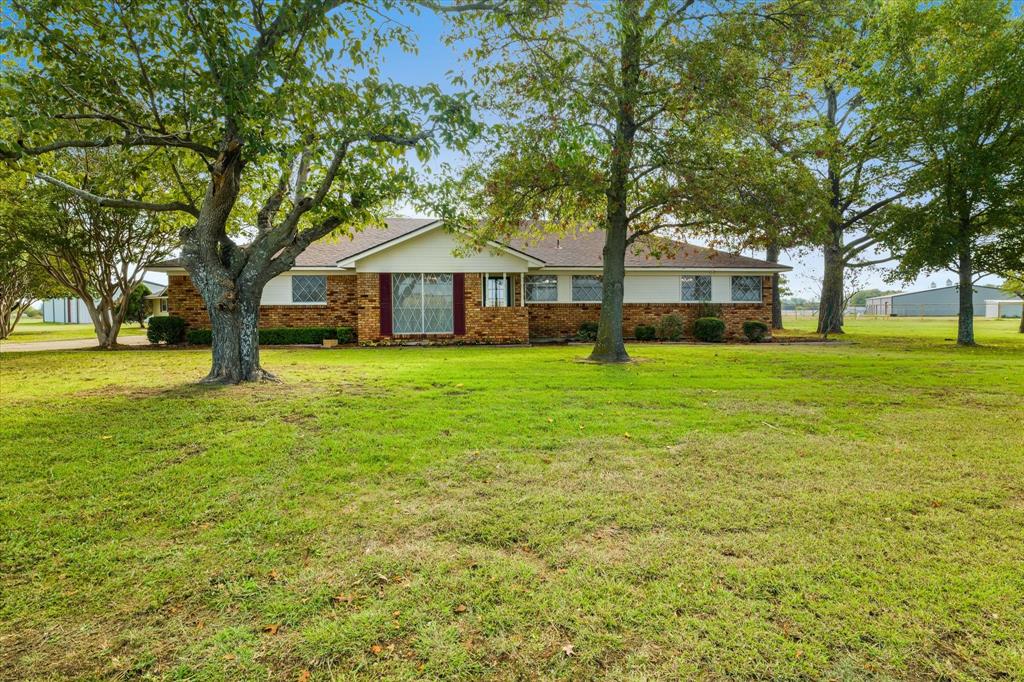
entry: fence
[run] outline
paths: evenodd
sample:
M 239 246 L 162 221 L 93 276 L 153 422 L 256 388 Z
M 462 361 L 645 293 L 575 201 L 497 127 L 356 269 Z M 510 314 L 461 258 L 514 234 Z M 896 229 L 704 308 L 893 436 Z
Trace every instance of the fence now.
M 848 307 L 844 312 L 844 316 L 852 318 L 871 318 L 875 319 L 900 318 L 953 317 L 959 316 L 959 306 L 954 303 L 908 304 L 885 302 L 886 303 L 866 306 Z M 985 305 L 974 304 L 974 317 L 1021 318 L 1021 306 L 1008 304 L 999 307 L 998 314 L 988 312 Z M 801 318 L 816 318 L 818 314 L 817 305 L 783 309 L 783 316 Z

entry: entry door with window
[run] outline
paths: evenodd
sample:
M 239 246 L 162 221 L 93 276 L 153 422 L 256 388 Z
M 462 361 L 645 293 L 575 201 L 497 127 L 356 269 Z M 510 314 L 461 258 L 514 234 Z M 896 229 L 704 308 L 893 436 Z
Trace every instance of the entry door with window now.
M 485 279 L 485 284 L 484 307 L 508 307 L 512 306 L 512 289 L 510 279 L 507 275 L 487 275 Z

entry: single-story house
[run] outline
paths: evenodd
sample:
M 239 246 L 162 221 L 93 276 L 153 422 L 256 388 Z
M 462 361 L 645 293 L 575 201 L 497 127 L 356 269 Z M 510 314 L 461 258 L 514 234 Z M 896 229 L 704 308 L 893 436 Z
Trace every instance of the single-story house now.
M 459 240 L 436 219 L 388 219 L 382 229 L 368 228 L 349 237 L 327 238 L 313 244 L 297 258 L 294 268 L 266 283 L 261 304 L 260 327 L 347 326 L 354 329 L 360 343 L 410 342 L 522 343 L 534 339 L 570 338 L 577 333 L 581 323 L 599 319 L 604 232 L 597 231 L 527 242 L 491 243 L 489 249 L 463 254 Z M 660 258 L 632 251 L 627 255 L 624 288 L 624 332 L 631 337 L 638 324 L 655 324 L 664 315 L 673 312 L 689 322 L 704 308 L 701 304 L 718 304 L 729 336 L 740 336 L 744 320 L 770 321 L 771 275 L 791 269 L 782 265 L 676 241 L 659 250 Z M 209 319 L 202 299 L 179 261 L 171 260 L 152 268 L 168 273 L 168 313 L 184 318 L 191 328 L 209 328 Z
M 92 322 L 88 309 L 83 300 L 79 298 L 63 297 L 42 300 L 41 307 L 44 322 L 72 324 L 87 324 Z M 150 292 L 146 297 L 146 316 L 167 314 L 167 307 L 166 284 L 143 280 L 142 284 L 146 285 Z
M 985 302 L 985 318 L 1020 318 L 1024 312 L 1024 300 L 1018 298 L 1001 300 L 995 299 L 987 299 Z
M 953 285 L 922 290 L 868 298 L 866 302 L 866 314 L 897 317 L 906 316 L 914 317 L 931 316 L 957 316 L 959 312 L 959 285 Z M 997 287 L 981 285 L 973 286 L 973 301 L 975 316 L 984 314 L 986 299 L 1002 298 L 1006 297 L 1006 292 Z

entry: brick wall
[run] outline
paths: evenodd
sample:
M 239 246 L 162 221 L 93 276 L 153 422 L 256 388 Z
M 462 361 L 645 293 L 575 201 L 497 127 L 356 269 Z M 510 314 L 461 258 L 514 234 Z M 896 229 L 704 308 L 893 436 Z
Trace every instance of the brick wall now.
M 327 275 L 327 305 L 262 305 L 260 311 L 260 328 L 283 327 L 327 327 L 348 326 L 356 328 L 358 314 L 356 277 L 351 275 Z M 169 275 L 168 298 L 168 314 L 183 317 L 192 328 L 209 328 L 209 319 L 204 302 L 187 275 Z
M 555 338 L 566 338 L 574 336 L 582 322 L 599 320 L 601 304 L 595 303 L 532 303 L 527 306 L 529 313 L 529 336 L 534 339 Z M 625 338 L 633 338 L 636 326 L 641 324 L 656 325 L 660 318 L 668 313 L 681 316 L 688 334 L 700 304 L 668 303 L 649 304 L 641 303 L 625 303 L 623 307 L 623 330 Z M 771 277 L 762 277 L 762 303 L 720 304 L 728 338 L 742 337 L 742 323 L 747 320 L 759 320 L 771 325 Z
M 521 307 L 487 308 L 482 306 L 482 283 L 480 273 L 465 273 L 465 311 L 466 333 L 463 337 L 451 334 L 409 335 L 398 335 L 383 338 L 380 334 L 379 274 L 375 273 L 361 273 L 357 276 L 358 298 L 358 337 L 361 342 L 384 343 L 400 343 L 404 341 L 417 341 L 437 343 L 525 343 L 528 339 L 528 309 Z M 520 284 L 517 276 L 512 276 L 512 284 L 517 305 L 521 300 Z
M 466 335 L 458 337 L 451 335 L 403 335 L 385 338 L 380 335 L 379 275 L 375 273 L 361 273 L 354 275 L 327 275 L 327 305 L 261 306 L 260 327 L 352 326 L 360 342 L 399 343 L 403 341 L 486 343 L 524 343 L 531 339 L 574 337 L 581 322 L 599 320 L 600 303 L 554 303 L 521 305 L 520 275 L 511 276 L 516 307 L 486 308 L 482 306 L 482 283 L 479 273 L 466 273 L 465 280 Z M 204 328 L 209 326 L 205 305 L 188 276 L 171 274 L 167 293 L 169 314 L 183 317 L 191 327 Z M 625 336 L 631 339 L 638 324 L 655 325 L 662 316 L 671 313 L 682 316 L 687 331 L 699 305 L 678 303 L 648 304 L 630 303 L 623 306 Z M 720 305 L 728 337 L 741 337 L 743 321 L 754 319 L 770 324 L 771 277 L 762 277 L 762 303 Z

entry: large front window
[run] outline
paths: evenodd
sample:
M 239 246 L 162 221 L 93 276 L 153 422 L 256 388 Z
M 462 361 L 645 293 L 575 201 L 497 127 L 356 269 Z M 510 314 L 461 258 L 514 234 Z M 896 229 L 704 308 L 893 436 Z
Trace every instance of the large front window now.
M 393 334 L 450 334 L 454 332 L 453 304 L 453 276 L 448 273 L 429 273 L 421 274 L 404 273 L 392 275 L 392 312 Z
M 602 283 L 601 276 L 597 275 L 572 275 L 572 300 L 575 302 L 600 302 L 602 299 Z
M 737 302 L 760 302 L 762 294 L 761 277 L 757 276 L 733 276 L 731 279 L 732 301 Z

